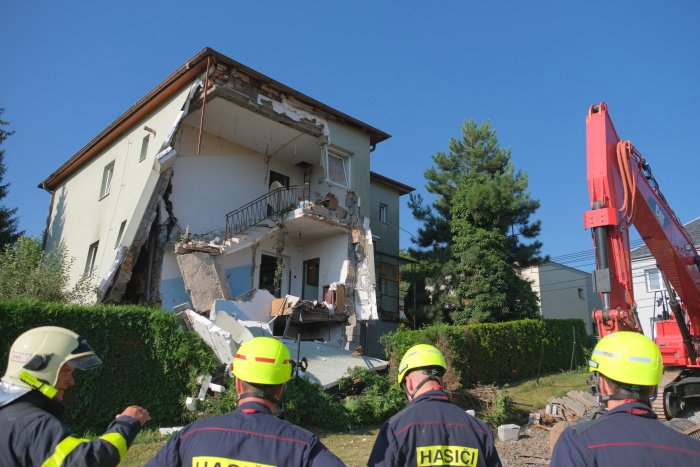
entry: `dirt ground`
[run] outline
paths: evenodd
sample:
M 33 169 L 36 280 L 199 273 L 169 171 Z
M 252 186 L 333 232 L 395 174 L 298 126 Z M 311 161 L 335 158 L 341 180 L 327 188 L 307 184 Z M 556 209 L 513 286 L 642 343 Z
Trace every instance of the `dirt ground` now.
M 549 442 L 550 432 L 545 429 L 536 427 L 521 427 L 520 434 L 518 441 L 499 441 L 496 434 L 496 447 L 504 467 L 548 466 L 551 455 Z

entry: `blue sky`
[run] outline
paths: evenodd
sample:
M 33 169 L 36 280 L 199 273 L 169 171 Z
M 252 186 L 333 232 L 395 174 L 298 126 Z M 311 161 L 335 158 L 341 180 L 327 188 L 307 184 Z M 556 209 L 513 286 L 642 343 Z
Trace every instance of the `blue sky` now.
M 588 208 L 585 167 L 585 116 L 590 105 L 606 100 L 620 137 L 631 140 L 648 160 L 667 199 L 683 223 L 699 217 L 697 179 L 698 160 L 695 140 L 700 131 L 700 2 L 690 1 L 587 1 L 417 2 L 413 1 L 177 2 L 73 2 L 10 2 L 4 6 L 0 39 L 3 45 L 0 104 L 15 134 L 5 141 L 6 182 L 12 183 L 6 205 L 18 208 L 21 228 L 33 236 L 44 230 L 50 196 L 36 185 L 152 88 L 206 45 L 316 99 L 393 135 L 372 153 L 372 169 L 425 192 L 424 170 L 431 166 L 433 153 L 447 150 L 449 138 L 458 136 L 464 119 L 490 120 L 502 146 L 511 147 L 514 166 L 528 174 L 531 195 L 543 204 L 535 216 L 543 221 L 544 252 L 554 257 L 591 250 L 590 236 L 582 227 L 583 212 Z M 414 234 L 418 226 L 403 200 L 401 227 Z M 571 265 L 586 270 L 593 269 L 588 259 L 566 256 Z M 410 234 L 401 232 L 402 246 L 410 246 Z

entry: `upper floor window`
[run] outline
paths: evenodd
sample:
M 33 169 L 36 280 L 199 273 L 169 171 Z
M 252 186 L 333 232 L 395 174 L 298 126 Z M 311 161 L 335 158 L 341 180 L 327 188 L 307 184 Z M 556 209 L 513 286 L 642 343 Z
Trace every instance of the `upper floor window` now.
M 379 206 L 379 221 L 383 223 L 388 223 L 388 208 L 386 204 L 380 203 Z
M 89 276 L 93 273 L 95 265 L 97 251 L 98 249 L 99 241 L 91 244 L 89 248 L 85 266 L 84 273 L 85 276 Z
M 113 161 L 104 168 L 100 194 L 100 199 L 106 196 L 110 193 L 115 163 Z
M 659 291 L 664 289 L 663 283 L 660 272 L 657 267 L 652 269 L 648 269 L 644 271 L 647 292 Z
M 327 154 L 326 175 L 329 182 L 333 183 L 345 188 L 350 188 L 350 156 L 344 155 L 337 151 L 329 150 Z
M 578 298 L 583 300 L 584 298 L 585 300 L 585 292 L 584 288 L 579 288 L 581 287 L 577 288 Z
M 142 142 L 140 154 L 139 158 L 139 162 L 140 162 L 146 159 L 147 154 L 150 136 L 149 134 L 148 134 L 143 137 Z
M 119 230 L 115 244 L 115 248 L 119 247 L 123 236 L 126 224 L 126 220 L 124 220 L 121 224 Z

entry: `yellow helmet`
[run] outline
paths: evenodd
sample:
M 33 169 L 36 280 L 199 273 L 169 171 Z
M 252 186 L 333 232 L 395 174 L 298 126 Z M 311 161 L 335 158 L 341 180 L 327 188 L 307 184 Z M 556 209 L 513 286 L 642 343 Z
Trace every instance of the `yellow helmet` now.
M 285 383 L 291 378 L 293 365 L 290 353 L 286 346 L 278 340 L 271 337 L 256 337 L 242 344 L 234 357 L 232 371 L 233 375 L 237 378 L 248 383 L 276 385 Z
M 440 350 L 431 345 L 425 344 L 419 344 L 410 348 L 404 355 L 399 365 L 398 384 L 401 385 L 407 372 L 414 369 L 428 367 L 439 367 L 446 371 L 447 367 L 444 357 Z
M 640 386 L 654 386 L 659 384 L 662 378 L 663 371 L 662 356 L 656 344 L 644 335 L 635 332 L 621 331 L 606 336 L 598 342 L 593 351 L 589 364 L 589 371 L 599 373 L 613 380 L 624 384 Z
M 55 388 L 60 370 L 63 364 L 68 364 L 74 368 L 86 370 L 99 366 L 102 362 L 84 338 L 70 330 L 60 327 L 46 326 L 32 329 L 19 336 L 14 342 L 10 350 L 7 369 L 2 381 L 27 389 L 37 389 L 49 398 L 53 398 L 57 392 Z

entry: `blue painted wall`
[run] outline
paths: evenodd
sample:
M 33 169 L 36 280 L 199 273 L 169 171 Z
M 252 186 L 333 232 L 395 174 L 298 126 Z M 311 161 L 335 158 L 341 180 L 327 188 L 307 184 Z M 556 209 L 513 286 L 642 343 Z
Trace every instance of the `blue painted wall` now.
M 250 281 L 251 275 L 251 267 L 249 264 L 244 266 L 235 267 L 224 270 L 232 297 L 239 295 L 251 289 L 251 285 Z

